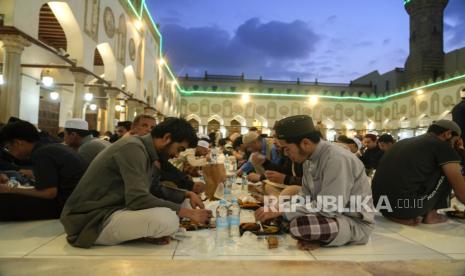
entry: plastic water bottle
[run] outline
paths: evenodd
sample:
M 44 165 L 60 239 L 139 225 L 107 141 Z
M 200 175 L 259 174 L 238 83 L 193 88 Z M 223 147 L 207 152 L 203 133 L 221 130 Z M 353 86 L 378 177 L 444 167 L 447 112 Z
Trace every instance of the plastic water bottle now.
M 243 190 L 247 191 L 248 189 L 248 184 L 247 173 L 243 173 L 242 178 L 242 188 L 241 186 L 242 190 Z
M 216 210 L 216 243 L 221 246 L 224 245 L 229 238 L 229 232 L 228 213 L 228 209 L 226 205 L 226 201 L 224 200 L 220 200 L 219 205 Z
M 227 173 L 229 172 L 231 168 L 230 164 L 229 155 L 227 154 L 225 155 L 224 164 L 226 172 Z
M 229 208 L 228 216 L 229 224 L 229 234 L 232 238 L 241 236 L 240 235 L 240 229 L 239 231 L 240 223 L 240 206 L 239 206 L 237 198 L 232 198 L 232 203 Z
M 233 178 L 231 174 L 228 174 L 225 182 L 224 183 L 224 198 L 229 201 L 231 198 L 233 185 L 232 180 L 233 182 Z
M 211 159 L 212 163 L 216 164 L 217 162 L 217 149 L 215 148 L 214 147 L 211 151 Z

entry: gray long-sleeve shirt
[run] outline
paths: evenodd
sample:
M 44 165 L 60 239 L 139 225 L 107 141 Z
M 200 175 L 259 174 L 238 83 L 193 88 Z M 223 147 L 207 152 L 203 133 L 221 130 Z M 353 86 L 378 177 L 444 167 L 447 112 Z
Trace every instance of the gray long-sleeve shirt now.
M 87 164 L 90 164 L 95 157 L 102 151 L 107 147 L 111 145 L 111 143 L 107 141 L 96 138 L 91 135 L 89 135 L 84 138 L 81 145 L 78 150 L 78 154 L 85 160 Z
M 336 198 L 338 204 L 343 207 L 349 207 L 351 198 L 355 196 L 360 196 L 361 200 L 368 199 L 367 206 L 374 211 L 371 189 L 365 170 L 363 163 L 352 153 L 338 146 L 322 140 L 317 146 L 315 151 L 311 156 L 304 164 L 303 179 L 303 183 L 300 195 L 305 196 L 310 196 L 312 201 L 310 205 L 314 208 L 317 207 L 317 198 L 324 196 L 331 196 Z M 371 233 L 374 226 L 374 212 L 362 209 L 360 212 L 354 211 L 333 211 L 323 210 L 316 212 L 327 217 L 336 218 L 338 222 L 340 230 L 338 235 L 334 241 L 328 245 L 333 246 L 342 245 L 348 243 L 365 243 Z M 285 213 L 286 218 L 290 220 L 296 217 L 302 216 L 314 212 L 309 210 L 303 204 L 297 207 L 296 212 Z
M 153 188 L 153 185 L 162 185 L 158 183 L 152 183 L 152 179 L 159 179 L 159 172 L 155 169 L 154 162 L 158 160 L 158 155 L 155 149 L 150 134 L 142 137 L 128 137 L 120 140 L 104 150 L 93 161 L 66 203 L 61 216 L 61 220 L 67 234 L 68 242 L 74 246 L 87 248 L 93 245 L 103 227 L 104 221 L 114 212 L 121 209 L 138 210 L 159 207 L 166 207 L 179 212 L 180 204 L 159 198 L 151 194 L 149 190 L 163 190 Z M 173 190 L 165 198 L 171 199 L 177 202 L 184 196 L 184 192 Z

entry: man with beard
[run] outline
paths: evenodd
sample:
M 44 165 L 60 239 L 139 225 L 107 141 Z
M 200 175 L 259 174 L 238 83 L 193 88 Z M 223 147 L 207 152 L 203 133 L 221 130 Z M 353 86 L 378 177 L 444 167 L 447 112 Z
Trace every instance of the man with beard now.
M 402 140 L 396 143 L 386 152 L 379 165 L 372 183 L 373 195 L 375 202 L 387 198 L 393 210 L 381 209 L 382 214 L 393 221 L 399 223 L 414 226 L 420 223 L 433 224 L 445 222 L 448 218 L 437 213 L 437 209 L 449 208 L 451 188 L 459 201 L 465 202 L 465 182 L 461 174 L 460 158 L 455 152 L 451 143 L 452 139 L 461 135 L 461 129 L 455 122 L 447 120 L 439 120 L 432 124 L 425 135 Z
M 166 160 L 177 155 L 186 148 L 196 145 L 197 139 L 194 128 L 185 120 L 176 118 L 168 118 L 163 122 L 155 127 L 150 134 L 143 136 L 131 136 L 117 142 L 98 155 L 91 164 L 66 204 L 61 216 L 61 221 L 64 225 L 68 241 L 72 246 L 87 248 L 95 244 L 102 245 L 114 245 L 127 241 L 139 239 L 154 239 L 170 236 L 178 230 L 179 224 L 179 217 L 188 218 L 195 223 L 206 223 L 211 217 L 211 211 L 205 210 L 201 200 L 195 193 L 171 189 L 153 183 L 152 178 L 160 177 L 160 160 Z M 184 199 L 189 199 L 193 209 L 180 207 Z
M 352 153 L 330 142 L 322 141 L 319 131 L 315 129 L 312 119 L 304 114 L 283 119 L 276 124 L 276 134 L 281 146 L 292 161 L 304 164 L 304 171 L 300 195 L 312 201 L 291 206 L 278 206 L 287 208 L 266 209 L 262 207 L 255 212 L 255 220 L 263 222 L 281 216 L 290 221 L 290 233 L 298 242 L 299 247 L 303 249 L 309 249 L 315 246 L 323 245 L 328 246 L 341 246 L 347 244 L 365 244 L 374 228 L 374 217 L 370 186 L 361 161 Z M 357 198 L 362 200 L 363 204 L 354 205 L 359 202 L 354 202 Z M 294 213 L 292 207 L 296 208 Z

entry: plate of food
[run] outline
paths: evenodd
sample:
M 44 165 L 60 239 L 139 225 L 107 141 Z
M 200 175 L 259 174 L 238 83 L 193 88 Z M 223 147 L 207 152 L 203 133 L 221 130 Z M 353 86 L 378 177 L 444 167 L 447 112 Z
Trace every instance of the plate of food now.
M 210 229 L 215 228 L 215 225 L 213 221 L 210 221 L 209 224 L 201 223 L 195 223 L 189 220 L 183 220 L 182 222 L 181 220 L 180 227 L 187 229 L 185 230 L 188 231 L 194 231 L 206 229 Z
M 262 204 L 256 201 L 243 200 L 239 199 L 238 202 L 241 209 L 254 210 L 256 210 L 263 206 L 262 205 Z
M 240 226 L 240 231 L 241 235 L 245 232 L 249 231 L 258 236 L 269 235 L 277 235 L 281 234 L 281 230 L 279 226 L 275 225 L 262 225 L 261 229 L 260 224 L 256 223 L 242 223 Z

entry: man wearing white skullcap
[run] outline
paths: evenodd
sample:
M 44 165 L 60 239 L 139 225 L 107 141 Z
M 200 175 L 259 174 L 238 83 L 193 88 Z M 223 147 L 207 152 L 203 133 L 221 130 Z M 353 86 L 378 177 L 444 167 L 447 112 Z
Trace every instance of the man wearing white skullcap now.
M 191 148 L 187 149 L 183 152 L 180 153 L 178 158 L 171 160 L 171 163 L 175 166 L 181 171 L 187 174 L 195 177 L 198 176 L 198 168 L 202 166 L 207 164 L 207 156 L 210 151 L 210 143 L 208 138 L 200 138 L 196 148 Z
M 67 121 L 65 123 L 64 139 L 65 143 L 76 151 L 88 164 L 103 150 L 108 146 L 111 145 L 108 141 L 101 140 L 95 137 L 93 137 L 89 131 L 87 122 L 81 119 L 74 118 Z
M 463 87 L 460 92 L 460 96 L 462 100 L 462 101 L 455 106 L 452 110 L 452 115 L 453 121 L 457 123 L 460 127 L 462 132 L 461 136 L 463 140 L 465 136 L 465 87 Z

